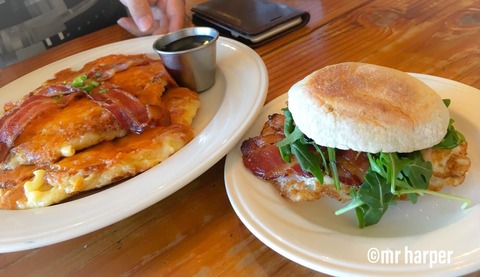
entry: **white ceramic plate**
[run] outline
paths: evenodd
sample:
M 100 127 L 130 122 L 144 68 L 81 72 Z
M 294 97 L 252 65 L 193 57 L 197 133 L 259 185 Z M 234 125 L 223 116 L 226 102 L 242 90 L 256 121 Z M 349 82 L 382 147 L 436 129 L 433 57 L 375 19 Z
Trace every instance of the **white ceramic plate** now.
M 197 135 L 188 145 L 159 165 L 135 177 L 115 186 L 80 199 L 49 207 L 23 211 L 0 210 L 0 252 L 16 251 L 38 247 L 62 241 L 85 234 L 121 220 L 163 199 L 184 186 L 204 172 L 223 157 L 238 141 L 256 118 L 264 103 L 268 86 L 268 75 L 263 61 L 253 50 L 238 42 L 221 37 L 217 43 L 217 61 L 218 67 L 215 84 L 210 90 L 200 93 L 201 107 L 194 122 L 194 127 Z M 137 53 L 147 53 L 153 57 L 158 58 L 152 48 L 153 43 L 157 37 L 145 37 L 111 44 L 80 53 L 49 65 L 22 77 L 0 89 L 0 106 L 10 100 L 17 100 L 36 87 L 59 70 L 67 67 L 80 68 L 86 62 L 102 56 L 114 53 L 132 54 Z
M 330 199 L 323 199 L 314 202 L 294 203 L 282 198 L 270 184 L 255 177 L 242 164 L 240 145 L 236 146 L 227 156 L 225 171 L 225 180 L 229 198 L 237 214 L 250 231 L 269 247 L 284 256 L 298 263 L 315 270 L 336 276 L 341 275 L 407 276 L 414 275 L 448 276 L 464 274 L 480 269 L 480 158 L 480 111 L 478 107 L 480 103 L 480 91 L 476 89 L 453 81 L 426 75 L 412 74 L 437 91 L 444 98 L 452 99 L 450 110 L 457 129 L 462 131 L 469 143 L 469 156 L 472 162 L 470 171 L 463 185 L 457 188 L 444 189 L 445 192 L 469 197 L 472 201 L 471 207 L 463 211 L 459 208 L 462 203 L 428 196 L 420 197 L 416 205 L 405 201 L 389 208 L 379 224 L 358 230 L 354 212 L 336 217 L 333 212 L 344 205 Z M 269 114 L 280 111 L 286 104 L 286 94 L 267 104 L 252 127 L 246 134 L 244 139 L 258 135 Z

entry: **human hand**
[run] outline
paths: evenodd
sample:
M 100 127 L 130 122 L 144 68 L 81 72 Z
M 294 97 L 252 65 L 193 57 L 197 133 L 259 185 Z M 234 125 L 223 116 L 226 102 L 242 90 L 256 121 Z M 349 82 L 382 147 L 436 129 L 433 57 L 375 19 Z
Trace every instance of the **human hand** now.
M 181 29 L 185 23 L 185 0 L 120 0 L 128 9 L 132 17 L 123 17 L 118 20 L 117 23 L 132 34 L 136 36 L 154 35 L 161 34 Z

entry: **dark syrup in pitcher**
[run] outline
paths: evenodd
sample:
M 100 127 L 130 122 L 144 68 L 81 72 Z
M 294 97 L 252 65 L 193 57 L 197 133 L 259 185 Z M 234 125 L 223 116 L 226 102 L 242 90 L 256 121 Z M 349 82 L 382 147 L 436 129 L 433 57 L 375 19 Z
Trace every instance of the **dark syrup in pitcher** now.
M 161 51 L 166 51 L 171 52 L 188 50 L 194 48 L 198 47 L 202 45 L 207 44 L 212 40 L 213 40 L 213 37 L 204 35 L 197 35 L 195 36 L 191 36 L 185 37 L 170 43 L 162 47 Z

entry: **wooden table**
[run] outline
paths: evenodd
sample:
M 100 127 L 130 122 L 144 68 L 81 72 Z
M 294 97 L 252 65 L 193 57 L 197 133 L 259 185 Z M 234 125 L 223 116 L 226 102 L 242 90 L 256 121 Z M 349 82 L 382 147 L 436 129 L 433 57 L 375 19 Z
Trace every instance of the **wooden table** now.
M 322 275 L 288 260 L 270 249 L 257 239 L 242 223 L 233 211 L 226 194 L 223 177 L 224 158 L 202 175 L 182 189 L 158 203 L 124 220 L 89 234 L 57 244 L 36 249 L 0 255 L 0 275 L 5 276 L 131 276 L 164 276 L 168 275 L 185 276 L 237 275 L 248 276 L 268 276 L 272 275 L 291 276 Z M 346 61 L 357 61 L 378 64 L 410 72 L 417 72 L 440 76 L 480 88 L 480 0 L 369 0 L 345 1 L 283 0 L 282 2 L 309 11 L 311 15 L 311 21 L 306 27 L 257 49 L 268 69 L 270 83 L 267 102 L 287 91 L 291 85 L 314 70 L 326 65 Z M 0 87 L 29 72 L 69 55 L 102 45 L 133 37 L 118 26 L 114 26 L 66 43 L 30 59 L 0 70 Z M 188 9 L 195 3 L 201 1 L 187 1 Z

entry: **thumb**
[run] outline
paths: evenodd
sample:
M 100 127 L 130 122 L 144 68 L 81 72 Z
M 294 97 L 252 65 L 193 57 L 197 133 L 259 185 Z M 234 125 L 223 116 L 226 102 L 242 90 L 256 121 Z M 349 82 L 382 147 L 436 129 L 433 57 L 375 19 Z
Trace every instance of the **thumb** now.
M 153 17 L 151 9 L 149 4 L 147 0 L 142 1 L 128 0 L 120 0 L 128 9 L 131 16 L 140 31 L 145 32 L 151 28 L 153 24 Z

